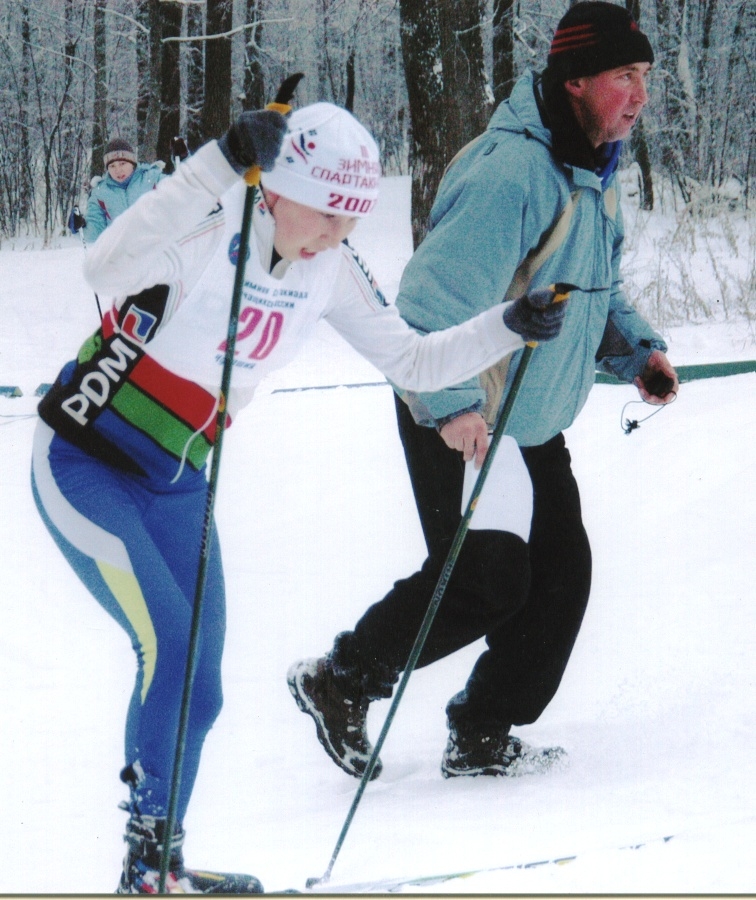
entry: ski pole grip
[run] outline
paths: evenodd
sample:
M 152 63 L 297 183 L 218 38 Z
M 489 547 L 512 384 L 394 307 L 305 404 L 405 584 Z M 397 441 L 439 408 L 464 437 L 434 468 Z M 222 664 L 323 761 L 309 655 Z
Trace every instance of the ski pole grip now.
M 259 185 L 261 176 L 261 168 L 257 165 L 252 165 L 245 173 L 243 177 L 247 185 L 251 187 Z M 288 104 L 272 102 L 266 105 L 265 109 L 278 112 L 282 115 L 286 116 L 292 111 L 292 107 Z
M 558 283 L 556 284 L 550 285 L 550 290 L 554 291 L 554 297 L 552 301 L 554 303 L 565 302 L 569 297 L 570 291 L 574 286 L 562 283 Z
M 573 286 L 563 283 L 559 283 L 555 284 L 549 285 L 549 289 L 555 294 L 551 302 L 554 303 L 558 303 L 566 301 L 569 297 L 569 293 Z M 530 341 L 525 344 L 531 348 L 537 347 L 538 343 L 537 341 Z

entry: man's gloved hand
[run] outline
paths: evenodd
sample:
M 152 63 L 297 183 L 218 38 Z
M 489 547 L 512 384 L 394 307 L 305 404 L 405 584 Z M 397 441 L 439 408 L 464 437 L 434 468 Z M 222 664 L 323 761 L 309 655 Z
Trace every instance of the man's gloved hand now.
M 76 234 L 87 225 L 86 220 L 84 216 L 80 214 L 78 208 L 74 208 L 69 216 L 68 227 L 72 234 Z
M 540 342 L 552 340 L 560 333 L 566 312 L 567 300 L 555 302 L 556 290 L 545 288 L 524 295 L 507 305 L 503 315 L 505 325 L 512 331 L 518 334 L 527 342 Z
M 243 174 L 251 167 L 257 165 L 264 171 L 270 171 L 273 167 L 288 127 L 286 118 L 275 110 L 244 111 L 217 144 L 225 157 L 237 173 Z

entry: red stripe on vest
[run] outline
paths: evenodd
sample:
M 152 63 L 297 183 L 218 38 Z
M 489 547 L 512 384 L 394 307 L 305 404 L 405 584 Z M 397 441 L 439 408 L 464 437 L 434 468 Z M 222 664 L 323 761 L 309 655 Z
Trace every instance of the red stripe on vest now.
M 198 385 L 172 373 L 157 363 L 154 359 L 145 355 L 137 364 L 132 372 L 129 380 L 157 402 L 196 431 L 205 426 L 203 433 L 212 445 L 214 441 L 216 420 L 212 413 L 215 406 L 215 397 Z

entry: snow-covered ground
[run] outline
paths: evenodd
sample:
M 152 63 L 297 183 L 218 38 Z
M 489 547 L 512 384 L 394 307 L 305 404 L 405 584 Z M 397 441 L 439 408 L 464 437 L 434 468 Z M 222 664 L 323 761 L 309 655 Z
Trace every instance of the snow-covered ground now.
M 638 396 L 631 387 L 598 386 L 568 437 L 594 550 L 595 572 L 591 605 L 560 692 L 537 724 L 518 730 L 530 743 L 560 743 L 570 754 L 567 769 L 520 779 L 442 779 L 438 766 L 445 741 L 444 702 L 463 684 L 481 644 L 413 674 L 382 753 L 384 775 L 368 786 L 334 868 L 329 890 L 374 879 L 496 869 L 415 890 L 461 893 L 756 893 L 756 652 L 755 374 L 685 384 L 676 402 L 628 436 L 622 432 L 623 406 Z M 307 877 L 323 875 L 357 786 L 320 750 L 311 721 L 297 711 L 284 679 L 292 660 L 320 653 L 398 578 L 411 573 L 423 559 L 424 548 L 393 419 L 391 392 L 378 373 L 324 326 L 299 360 L 265 384 L 225 440 L 217 513 L 225 555 L 229 608 L 224 711 L 209 738 L 187 822 L 186 857 L 191 865 L 256 873 L 269 891 L 304 888 Z M 0 538 L 4 572 L 1 628 L 0 893 L 111 893 L 123 856 L 122 727 L 135 669 L 128 640 L 79 584 L 37 518 L 27 481 L 38 384 L 49 381 L 98 322 L 94 298 L 81 278 L 82 247 L 72 238 L 49 251 L 22 245 L 0 251 L 0 384 L 20 386 L 22 397 L 0 398 Z M 410 253 L 407 179 L 387 179 L 380 210 L 354 237 L 390 297 Z M 679 364 L 755 358 L 756 352 L 747 324 L 718 323 L 669 329 L 670 357 Z M 376 737 L 389 703 L 371 708 L 370 729 Z M 633 406 L 624 417 L 643 418 L 651 408 Z M 343 385 L 329 390 L 289 391 L 316 385 Z

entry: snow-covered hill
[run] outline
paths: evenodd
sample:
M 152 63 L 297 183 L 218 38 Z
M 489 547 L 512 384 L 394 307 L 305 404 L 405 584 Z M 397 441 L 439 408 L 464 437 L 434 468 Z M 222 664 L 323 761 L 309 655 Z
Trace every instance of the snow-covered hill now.
M 755 893 L 756 818 L 755 692 L 756 374 L 686 384 L 673 405 L 625 436 L 622 416 L 641 419 L 649 407 L 623 407 L 638 396 L 630 387 L 598 386 L 568 437 L 594 551 L 594 588 L 588 614 L 562 688 L 539 722 L 518 732 L 531 743 L 560 743 L 569 752 L 570 766 L 543 777 L 443 780 L 438 767 L 445 740 L 444 703 L 463 683 L 481 647 L 476 645 L 413 675 L 383 750 L 384 775 L 368 787 L 335 867 L 329 889 L 374 879 L 496 868 L 468 878 L 413 888 L 436 893 Z M 322 753 L 310 720 L 297 711 L 284 677 L 292 660 L 320 653 L 397 579 L 421 563 L 424 548 L 393 419 L 391 393 L 378 374 L 324 326 L 299 360 L 270 380 L 227 435 L 217 506 L 229 595 L 229 632 L 225 661 L 225 708 L 209 739 L 187 822 L 186 858 L 191 865 L 253 871 L 270 891 L 304 887 L 307 877 L 323 875 L 357 785 Z M 57 249 L 0 251 L 0 384 L 18 384 L 24 396 L 0 399 L 0 538 L 4 572 L 0 638 L 1 893 L 107 893 L 114 890 L 122 857 L 122 728 L 134 670 L 129 641 L 81 587 L 38 520 L 27 484 L 37 385 L 51 380 L 98 320 L 94 297 L 80 278 L 82 247 L 71 239 Z M 354 238 L 390 297 L 410 252 L 406 179 L 387 179 L 380 211 Z M 670 331 L 670 357 L 679 364 L 755 358 L 756 350 L 745 326 L 714 324 Z M 376 736 L 388 703 L 371 708 L 370 729 Z M 294 392 L 293 386 L 368 384 Z

